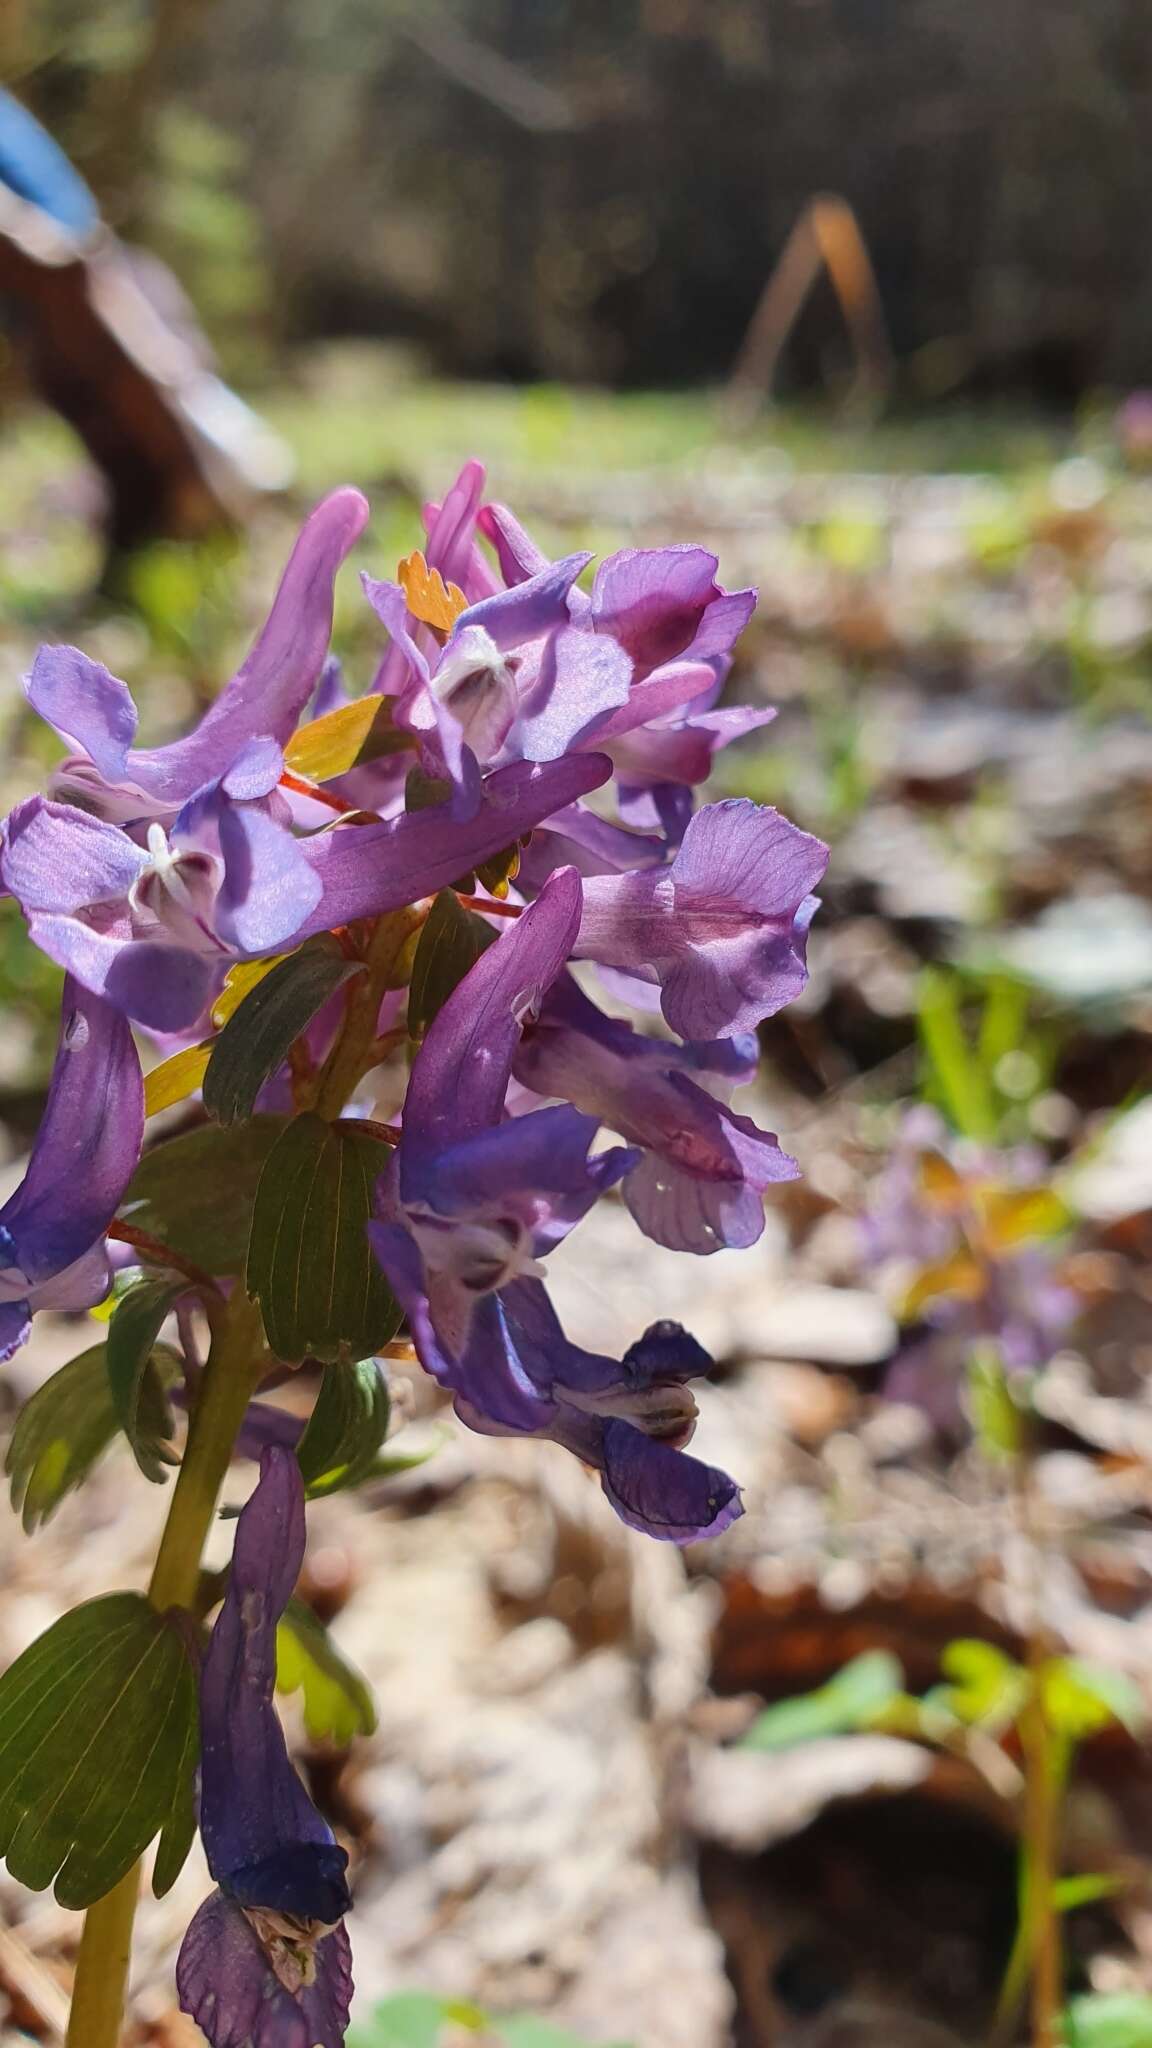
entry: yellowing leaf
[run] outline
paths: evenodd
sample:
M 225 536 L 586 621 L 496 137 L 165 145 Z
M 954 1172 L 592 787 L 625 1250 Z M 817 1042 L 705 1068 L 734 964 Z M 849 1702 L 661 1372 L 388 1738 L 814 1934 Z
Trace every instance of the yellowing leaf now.
M 299 729 L 285 747 L 285 760 L 289 770 L 318 784 L 347 772 L 362 758 L 371 759 L 412 746 L 412 736 L 392 726 L 392 699 L 372 693 L 331 711 Z
M 1008 1249 L 1031 1238 L 1052 1236 L 1067 1228 L 1070 1221 L 1069 1213 L 1058 1195 L 1042 1185 L 1016 1190 L 992 1188 L 977 1197 L 989 1247 L 996 1251 Z
M 212 1021 L 218 1026 L 223 1026 L 245 998 L 287 955 L 282 955 L 239 964 L 229 972 L 222 991 L 211 1008 Z
M 464 594 L 454 583 L 446 586 L 438 570 L 429 567 L 422 553 L 417 550 L 398 564 L 398 579 L 404 591 L 408 610 L 416 618 L 442 632 L 448 632 L 469 603 Z
M 145 1078 L 145 1114 L 151 1116 L 181 1101 L 201 1085 L 211 1052 L 211 1042 L 204 1042 L 175 1053 L 159 1065 Z
M 932 1206 L 951 1212 L 962 1207 L 966 1198 L 965 1182 L 953 1166 L 940 1152 L 928 1151 L 921 1155 L 919 1163 L 919 1176 L 922 1189 Z
M 901 1314 L 905 1319 L 913 1316 L 930 1301 L 939 1296 L 952 1296 L 967 1300 L 976 1299 L 982 1291 L 984 1279 L 980 1264 L 968 1250 L 962 1248 L 946 1259 L 923 1268 L 910 1286 L 901 1305 Z

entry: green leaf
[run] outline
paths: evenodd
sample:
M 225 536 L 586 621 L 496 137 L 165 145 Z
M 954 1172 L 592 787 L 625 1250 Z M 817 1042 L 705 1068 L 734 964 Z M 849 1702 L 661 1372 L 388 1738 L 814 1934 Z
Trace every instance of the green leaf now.
M 165 1479 L 165 1469 L 180 1462 L 170 1446 L 174 1430 L 172 1411 L 166 1397 L 166 1386 L 173 1384 L 179 1368 L 170 1349 L 156 1350 L 160 1329 L 176 1302 L 187 1291 L 188 1281 L 155 1278 L 142 1281 L 119 1302 L 110 1322 L 105 1349 L 108 1382 L 114 1411 L 145 1477 L 157 1484 Z
M 369 2023 L 352 2028 L 347 2039 L 347 2048 L 438 2048 L 442 2028 L 446 2018 L 448 2002 L 433 1993 L 414 1991 L 396 1994 L 378 2004 Z
M 439 892 L 421 931 L 413 963 L 408 1004 L 408 1030 L 414 1038 L 422 1037 L 433 1019 L 480 956 L 494 940 L 495 932 L 478 914 L 462 907 L 450 889 Z
M 373 1733 L 377 1724 L 375 1704 L 368 1683 L 344 1657 L 314 1614 L 304 1604 L 292 1599 L 277 1628 L 277 1689 L 286 1695 L 302 1689 L 303 1720 L 310 1738 L 348 1745 L 356 1735 Z
M 1063 1913 L 1072 1911 L 1082 1906 L 1117 1894 L 1126 1888 L 1126 1880 L 1121 1876 L 1095 1873 L 1087 1873 L 1058 1879 L 1052 1886 L 1051 1897 L 1054 1910 Z
M 1044 1712 L 1052 1729 L 1076 1743 L 1116 1722 L 1134 1736 L 1139 1735 L 1147 1721 L 1142 1696 L 1136 1684 L 1125 1674 L 1110 1667 L 1075 1658 L 1058 1658 L 1045 1663 L 1042 1680 Z
M 490 2023 L 503 2048 L 587 2048 L 582 2039 L 534 2015 L 523 2014 L 502 2018 L 494 2018 Z M 627 2048 L 627 2044 L 611 2044 L 611 2048 Z
M 284 1062 L 293 1044 L 333 995 L 346 982 L 364 971 L 364 963 L 346 960 L 335 940 L 325 934 L 285 960 L 255 986 L 228 1020 L 214 1044 L 203 1081 L 203 1097 L 206 1109 L 221 1125 L 229 1126 L 251 1118 L 260 1089 Z
M 198 1828 L 197 1793 L 197 1771 L 200 1759 L 200 1740 L 198 1703 L 194 1700 L 194 1712 L 188 1719 L 183 1752 L 173 1772 L 173 1796 L 169 1812 L 161 1831 L 152 1876 L 153 1896 L 161 1899 L 171 1888 L 180 1874 L 192 1846 Z
M 73 1359 L 50 1378 L 26 1402 L 18 1418 L 8 1446 L 4 1469 L 10 1478 L 12 1508 L 21 1513 L 26 1534 L 51 1517 L 67 1494 L 79 1487 L 120 1428 L 109 1385 L 104 1344 L 99 1344 Z
M 140 1228 L 169 1245 L 213 1275 L 232 1275 L 244 1270 L 254 1198 L 267 1156 L 285 1126 L 284 1118 L 260 1116 L 232 1130 L 208 1124 L 161 1143 L 141 1160 L 122 1204 L 122 1214 Z
M 989 1459 L 1006 1461 L 1019 1455 L 1024 1437 L 1025 1416 L 994 1345 L 983 1344 L 971 1354 L 968 1369 L 968 1403 L 974 1430 L 981 1449 Z
M 71 1910 L 87 1907 L 117 1883 L 169 1817 L 196 1722 L 196 1681 L 181 1633 L 140 1595 L 119 1592 L 72 1609 L 18 1659 L 0 1679 L 0 1849 L 14 1878 L 37 1891 L 55 1881 L 56 1899 Z
M 770 1705 L 757 1719 L 743 1739 L 743 1747 L 761 1750 L 778 1750 L 825 1736 L 849 1732 L 869 1726 L 891 1703 L 902 1696 L 903 1674 L 899 1660 L 887 1651 L 867 1651 L 851 1661 L 826 1684 L 810 1693 Z
M 957 1639 L 946 1646 L 941 1656 L 941 1666 L 949 1685 L 939 1690 L 942 1703 L 965 1725 L 980 1725 L 995 1735 L 1013 1725 L 1029 1697 L 1030 1679 L 1027 1671 L 997 1647 L 980 1639 Z
M 374 1183 L 388 1155 L 380 1143 L 362 1131 L 329 1122 L 310 1112 L 297 1117 L 283 1129 L 267 1159 L 254 1204 L 247 1268 L 247 1292 L 261 1303 L 268 1342 L 277 1357 L 291 1364 L 312 1356 L 326 1363 L 363 1359 L 381 1349 L 398 1327 L 402 1315 L 369 1246 L 365 1227 L 371 1215 Z
M 964 1027 L 960 989 L 956 977 L 941 969 L 927 967 L 919 978 L 918 1021 L 922 1052 L 934 1094 L 958 1131 L 965 1136 L 985 1142 L 995 1137 L 996 1116 L 986 1076 L 979 1057 L 970 1044 Z
M 1065 2020 L 1069 2048 L 1149 2048 L 1152 2043 L 1152 1998 L 1137 1991 L 1099 1994 L 1089 1994 L 1073 2000 L 1067 2009 Z
M 297 1457 L 311 1499 L 354 1487 L 371 1473 L 389 1425 L 390 1403 L 386 1379 L 375 1358 L 349 1365 L 330 1365 L 325 1371 L 313 1410 L 298 1446 Z

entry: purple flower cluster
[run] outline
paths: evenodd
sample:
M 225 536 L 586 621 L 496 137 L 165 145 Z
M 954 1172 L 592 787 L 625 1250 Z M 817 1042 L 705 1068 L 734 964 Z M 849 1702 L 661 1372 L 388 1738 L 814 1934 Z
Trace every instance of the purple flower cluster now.
M 354 717 L 330 651 L 335 576 L 368 519 L 358 492 L 336 491 L 307 520 L 252 653 L 192 733 L 161 747 L 137 747 L 137 711 L 125 685 L 74 648 L 42 649 L 26 685 L 29 699 L 66 745 L 48 793 L 18 804 L 1 828 L 0 883 L 21 909 L 33 939 L 66 972 L 62 1034 L 47 1110 L 24 1182 L 0 1212 L 0 1354 L 25 1341 L 36 1308 L 91 1306 L 109 1286 L 107 1235 L 140 1156 L 145 1104 L 132 1026 L 182 1047 L 212 1038 L 212 1009 L 235 965 L 273 960 L 334 932 L 364 973 L 376 921 L 399 911 L 418 924 L 440 890 L 455 890 L 480 920 L 477 957 L 435 1007 L 416 1050 L 368 1234 L 420 1360 L 472 1429 L 553 1439 L 599 1473 L 607 1499 L 630 1527 L 681 1544 L 723 1530 L 742 1510 L 735 1481 L 685 1453 L 697 1416 L 690 1384 L 710 1370 L 708 1355 L 677 1323 L 656 1322 L 617 1359 L 582 1350 L 562 1331 L 543 1282 L 547 1255 L 612 1188 L 657 1243 L 697 1254 L 756 1242 L 766 1189 L 798 1171 L 775 1138 L 729 1104 L 756 1069 L 756 1028 L 804 987 L 806 939 L 827 850 L 774 811 L 743 800 L 696 806 L 716 749 L 772 715 L 717 707 L 755 594 L 723 589 L 714 556 L 697 546 L 621 550 L 583 587 L 584 553 L 549 562 L 503 507 L 482 503 L 483 471 L 472 462 L 426 519 L 426 550 L 365 591 L 389 638 L 374 685 L 389 744 L 313 784 L 285 756 L 314 720 Z M 180 1997 L 216 2048 L 338 2048 L 349 2014 L 345 1858 L 293 1772 L 272 1702 L 276 1630 L 304 1556 L 304 1487 L 284 1415 L 253 1401 L 236 1450 L 262 1456 L 260 1484 L 239 1520 L 228 1591 L 205 1658 L 201 1691 L 200 1828 L 217 1890 L 196 1915 L 179 1960 Z M 393 979 L 372 990 L 368 1059 L 395 1044 L 405 997 Z M 294 1050 L 310 1065 L 341 1052 L 343 999 L 314 1018 Z M 291 1058 L 267 1080 L 265 1105 L 302 1108 Z M 605 991 L 632 1010 L 631 1023 L 599 1006 Z
M 541 1261 L 606 1189 L 616 1186 L 641 1229 L 662 1244 L 698 1253 L 756 1241 L 765 1188 L 797 1171 L 775 1140 L 725 1099 L 756 1067 L 755 1027 L 804 987 L 806 936 L 827 849 L 774 811 L 741 800 L 694 807 L 715 749 L 770 714 L 715 709 L 755 594 L 723 590 L 712 554 L 696 546 L 621 550 L 581 589 L 584 553 L 549 562 L 503 507 L 482 504 L 483 470 L 471 462 L 427 522 L 426 555 L 396 583 L 363 581 L 390 638 L 377 678 L 399 744 L 341 781 L 348 822 L 285 770 L 285 748 L 302 723 L 343 694 L 329 654 L 335 574 L 366 525 L 367 505 L 354 490 L 336 491 L 307 520 L 252 653 L 192 733 L 159 748 L 136 746 L 137 712 L 125 685 L 74 648 L 41 649 L 26 689 L 68 748 L 46 795 L 17 804 L 2 828 L 0 876 L 38 944 L 69 974 L 68 1017 L 52 1102 L 79 1085 L 91 1131 L 67 1109 L 47 1117 L 27 1184 L 5 1214 L 0 1336 L 18 1343 L 37 1303 L 93 1301 L 104 1285 L 103 1233 L 131 1172 L 140 1140 L 139 1078 L 128 1022 L 157 1034 L 197 1035 L 232 966 L 425 899 L 518 843 L 521 862 L 499 934 L 431 1024 L 411 1071 L 398 1146 L 371 1234 L 420 1356 L 473 1427 L 552 1436 L 599 1469 L 610 1500 L 631 1524 L 680 1541 L 718 1530 L 740 1510 L 734 1483 L 680 1455 L 695 1415 L 688 1384 L 709 1362 L 687 1334 L 661 1324 L 618 1362 L 581 1352 L 561 1332 L 541 1281 Z M 664 1026 L 644 1030 L 605 1013 L 572 971 L 585 962 L 642 1013 L 658 1005 Z M 408 808 L 405 776 L 415 764 L 438 800 Z M 83 1180 L 59 1169 L 84 1146 L 101 1155 Z M 626 1143 L 594 1150 L 604 1125 Z

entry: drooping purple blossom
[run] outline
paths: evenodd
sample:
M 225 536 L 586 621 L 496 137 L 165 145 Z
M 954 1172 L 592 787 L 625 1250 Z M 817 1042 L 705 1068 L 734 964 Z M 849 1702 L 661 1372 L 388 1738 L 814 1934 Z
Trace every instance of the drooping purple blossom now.
M 726 1095 L 755 1076 L 759 1054 L 754 1036 L 683 1046 L 643 1034 L 599 1011 L 567 976 L 556 987 L 521 1042 L 514 1065 L 515 1078 L 540 1095 L 562 1097 L 615 1130 L 642 1155 L 622 1181 L 620 1193 L 645 1234 L 671 1248 L 702 1253 L 754 1244 L 764 1229 L 763 1192 L 770 1185 L 795 1178 L 799 1169 L 773 1136 L 727 1106 Z
M 60 1034 L 48 1097 L 28 1167 L 16 1191 L 0 1209 L 0 1360 L 6 1360 L 27 1338 L 36 1309 L 83 1310 L 101 1299 L 110 1285 L 110 1268 L 104 1237 L 139 1159 L 144 1121 L 143 1085 L 139 1061 L 128 1026 L 116 1011 L 69 978 L 63 991 Z
M 342 1919 L 350 1904 L 346 1878 L 347 1857 L 310 1800 L 291 1763 L 274 1703 L 277 1625 L 299 1576 L 305 1549 L 304 1488 L 296 1458 L 286 1449 L 270 1448 L 263 1453 L 259 1484 L 238 1520 L 228 1590 L 205 1656 L 201 1681 L 200 1832 L 217 1890 L 198 1911 L 185 1937 L 176 1969 L 180 2004 L 196 2021 L 214 2048 L 340 2048 L 347 2027 L 351 1995 L 350 1951 Z
M 636 1153 L 620 1148 L 590 1156 L 600 1118 L 566 1104 L 507 1119 L 504 1106 L 524 1020 L 536 1012 L 568 958 L 580 918 L 580 878 L 571 869 L 556 872 L 510 932 L 483 954 L 435 1018 L 413 1067 L 404 1109 L 402 1141 L 380 1187 L 378 1220 L 370 1226 L 371 1240 L 405 1313 L 420 1362 L 454 1394 L 461 1417 L 476 1427 L 557 1438 L 603 1471 L 610 1498 L 636 1500 L 635 1515 L 645 1513 L 644 1444 L 659 1445 L 663 1467 L 669 1435 L 682 1445 L 696 1412 L 683 1382 L 709 1369 L 706 1354 L 681 1330 L 665 1332 L 660 1345 L 635 1347 L 623 1363 L 588 1354 L 567 1343 L 540 1283 L 538 1263 L 603 1191 L 639 1162 Z M 651 1532 L 687 1541 L 740 1511 L 732 1482 L 689 1459 L 675 1469 L 676 1488 L 664 1514 L 649 1513 Z M 615 1489 L 609 1473 L 619 1466 L 626 1477 Z
M 667 867 L 591 878 L 584 883 L 584 907 L 575 953 L 659 985 L 662 1011 L 670 1027 L 686 1039 L 713 1039 L 751 1030 L 796 997 L 806 984 L 806 934 L 818 900 L 811 894 L 827 866 L 828 848 L 772 810 L 740 798 L 707 806 L 692 817 L 676 855 Z

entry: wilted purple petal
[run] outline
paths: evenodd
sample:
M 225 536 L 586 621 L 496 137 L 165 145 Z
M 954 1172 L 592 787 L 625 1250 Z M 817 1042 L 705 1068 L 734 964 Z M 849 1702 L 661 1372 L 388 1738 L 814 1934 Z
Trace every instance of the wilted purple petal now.
M 213 2048 L 342 2048 L 350 2014 L 352 1993 L 351 1954 L 346 1930 L 340 1925 L 316 1944 L 313 1955 L 315 1981 L 292 1992 L 275 1975 L 266 1949 L 243 1910 L 217 1891 L 202 1904 L 185 1934 L 175 1970 L 180 2009 L 191 2016 Z
M 310 1800 L 289 1759 L 283 1732 L 273 1702 L 276 1665 L 276 1627 L 293 1591 L 303 1561 L 305 1541 L 303 1482 L 295 1456 L 282 1448 L 264 1451 L 259 1484 L 237 1521 L 228 1590 L 205 1655 L 201 1681 L 201 1834 L 210 1869 L 228 1896 L 244 1906 L 331 1926 L 347 1911 L 346 1857 Z

